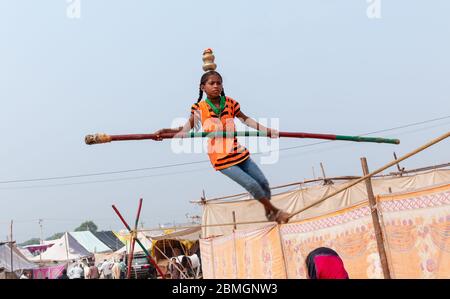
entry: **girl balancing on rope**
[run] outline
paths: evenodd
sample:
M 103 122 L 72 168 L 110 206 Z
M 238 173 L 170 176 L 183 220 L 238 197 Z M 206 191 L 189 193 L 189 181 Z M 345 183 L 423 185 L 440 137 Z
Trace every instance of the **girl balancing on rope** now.
M 159 134 L 170 133 L 187 133 L 200 122 L 205 132 L 221 132 L 234 133 L 236 129 L 233 121 L 235 117 L 248 126 L 257 130 L 264 132 L 270 137 L 274 138 L 278 137 L 278 131 L 265 127 L 243 113 L 240 109 L 240 104 L 230 97 L 225 96 L 222 77 L 219 73 L 215 71 L 216 66 L 213 62 L 214 58 L 211 48 L 204 51 L 204 61 L 209 59 L 209 65 L 204 63 L 204 70 L 208 71 L 201 77 L 199 89 L 199 97 L 196 103 L 192 105 L 190 118 L 184 126 L 175 129 L 167 128 L 161 129 L 155 132 L 157 136 L 157 140 L 162 140 Z M 279 223 L 287 223 L 289 214 L 273 206 L 271 202 L 271 192 L 268 181 L 256 163 L 251 159 L 248 149 L 238 143 L 237 138 L 233 135 L 229 137 L 213 137 L 208 140 L 208 154 L 213 167 L 239 184 L 249 192 L 252 196 L 263 204 L 265 210 L 266 216 L 269 221 L 275 221 Z M 203 100 L 203 93 L 206 93 L 206 99 Z

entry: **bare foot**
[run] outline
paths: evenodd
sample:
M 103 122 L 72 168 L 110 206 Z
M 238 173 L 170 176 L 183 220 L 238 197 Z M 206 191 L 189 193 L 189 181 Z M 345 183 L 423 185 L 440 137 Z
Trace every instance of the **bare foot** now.
M 271 210 L 266 216 L 269 221 L 274 221 L 278 223 L 279 224 L 283 224 L 288 222 L 289 218 L 290 215 L 288 213 L 281 210 L 275 211 Z

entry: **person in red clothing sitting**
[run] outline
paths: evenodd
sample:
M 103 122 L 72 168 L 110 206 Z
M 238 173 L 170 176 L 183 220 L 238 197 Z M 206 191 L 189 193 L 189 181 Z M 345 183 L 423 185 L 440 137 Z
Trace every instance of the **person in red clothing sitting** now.
M 319 247 L 309 253 L 306 259 L 306 263 L 308 274 L 309 279 L 349 279 L 349 277 L 342 260 L 339 256 L 333 249 L 325 247 Z

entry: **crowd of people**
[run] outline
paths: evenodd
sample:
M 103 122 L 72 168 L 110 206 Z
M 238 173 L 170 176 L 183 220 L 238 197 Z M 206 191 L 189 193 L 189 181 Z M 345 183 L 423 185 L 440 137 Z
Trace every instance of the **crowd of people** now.
M 96 266 L 94 261 L 88 261 L 90 262 L 83 261 L 77 262 L 72 264 L 68 269 L 64 269 L 59 279 L 124 279 L 126 275 L 126 271 L 127 267 L 122 257 L 120 260 L 105 260 L 97 265 Z
M 120 260 L 105 260 L 97 265 L 92 261 L 82 261 L 74 262 L 66 269 L 64 269 L 58 279 L 126 279 L 127 266 L 122 257 Z M 201 273 L 200 258 L 195 254 L 191 256 L 183 256 L 183 255 L 171 258 L 169 261 L 167 270 L 168 278 L 172 279 L 199 278 Z M 149 278 L 156 278 L 156 269 L 154 275 L 150 275 Z M 153 269 L 155 267 L 149 267 Z

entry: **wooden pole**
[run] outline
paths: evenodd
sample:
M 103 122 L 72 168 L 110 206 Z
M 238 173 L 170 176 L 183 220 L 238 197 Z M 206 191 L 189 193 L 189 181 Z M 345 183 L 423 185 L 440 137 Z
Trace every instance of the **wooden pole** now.
M 320 165 L 323 177 L 324 183 L 326 180 L 326 175 L 324 169 L 323 164 L 324 163 L 320 162 Z
M 203 188 L 203 197 L 201 197 L 201 202 L 202 204 L 206 204 L 206 198 L 205 191 Z
M 397 165 L 397 168 L 400 174 L 401 177 L 405 168 L 400 167 L 400 164 L 399 163 L 395 164 Z M 397 160 L 397 156 L 395 152 L 393 152 L 394 159 Z
M 69 249 L 68 244 L 68 234 L 67 231 L 64 235 L 65 239 L 66 250 L 67 266 L 69 265 L 69 257 L 68 253 Z
M 168 259 L 169 263 L 171 262 L 171 259 L 160 250 L 162 249 L 159 249 L 155 244 L 155 248 L 167 259 Z M 181 272 L 180 273 L 183 277 L 184 278 L 188 278 L 184 273 L 182 269 L 180 269 L 176 264 L 174 265 L 177 270 Z M 180 264 L 183 269 L 185 268 Z M 176 260 L 178 261 L 178 259 L 176 256 Z
M 39 222 L 40 230 L 40 245 L 43 245 L 43 238 L 42 221 L 44 220 L 40 219 L 39 218 L 38 224 Z M 40 260 L 40 264 L 42 264 L 42 247 L 39 251 Z
M 130 235 L 130 250 L 128 254 L 127 274 L 127 279 L 131 279 L 132 263 L 134 255 L 135 242 L 136 242 L 137 237 L 136 237 L 134 232 L 131 232 Z
M 323 179 L 324 185 L 333 184 L 333 182 L 331 180 L 327 179 L 325 172 L 324 167 L 322 163 L 323 162 L 320 162 L 320 166 L 322 171 L 323 177 Z
M 391 278 L 389 266 L 386 254 L 386 250 L 384 244 L 383 236 L 381 228 L 376 199 L 374 195 L 370 177 L 365 180 L 367 193 L 369 201 L 369 206 L 371 213 L 377 245 L 379 255 L 384 276 L 385 279 L 389 279 Z M 369 174 L 369 170 L 366 158 L 362 156 L 361 163 L 364 175 Z
M 326 185 L 332 184 L 332 180 L 331 182 L 328 178 L 327 180 L 327 175 L 325 173 L 325 168 L 323 166 L 322 162 L 320 162 L 320 169 L 322 170 L 323 184 Z
M 127 279 L 131 278 L 132 263 L 134 256 L 134 251 L 136 239 L 138 238 L 138 234 L 137 230 L 140 214 L 143 199 L 141 197 L 139 200 L 137 214 L 135 220 L 135 227 L 134 231 L 131 232 L 131 244 L 128 260 Z
M 172 255 L 178 254 L 177 253 L 177 251 L 176 253 L 172 245 L 171 244 L 170 240 L 167 240 L 172 253 Z M 165 244 L 166 240 L 163 240 L 164 250 L 165 251 L 166 251 L 165 246 Z M 183 248 L 182 249 L 183 251 Z
M 147 256 L 148 260 L 153 264 L 158 272 L 162 277 L 162 279 L 165 279 L 164 275 L 165 275 L 161 270 L 157 264 L 153 259 L 150 254 L 145 247 L 140 241 L 137 235 L 138 230 L 137 229 L 133 230 L 131 228 L 122 216 L 118 209 L 113 204 L 112 206 L 113 210 L 114 210 L 122 222 L 129 232 L 133 237 L 132 240 L 133 240 L 138 243 L 138 244 Z M 140 206 L 139 205 L 138 209 L 138 215 L 140 212 L 141 207 Z M 141 206 L 142 202 L 142 198 L 139 203 Z M 134 241 L 133 243 L 133 248 L 134 246 Z M 133 250 L 134 252 L 134 247 Z
M 38 221 L 40 228 L 40 243 L 42 246 L 43 242 L 43 231 L 42 224 L 43 220 L 41 219 L 38 220 Z
M 10 231 L 10 242 L 11 258 L 11 274 L 15 273 L 14 272 L 13 263 L 13 220 L 11 220 Z
M 143 140 L 150 139 L 155 140 L 177 138 L 219 138 L 243 136 L 250 137 L 269 137 L 267 132 L 259 131 L 239 131 L 235 132 L 219 131 L 213 132 L 199 132 L 177 133 L 163 133 L 158 135 L 154 134 L 137 134 L 115 135 L 110 135 L 102 133 L 91 135 L 85 135 L 85 144 L 92 144 L 107 143 L 112 141 Z M 279 132 L 277 137 L 298 138 L 307 138 L 331 140 L 335 140 L 359 142 L 367 142 L 384 143 L 399 144 L 401 140 L 376 137 L 351 136 L 328 134 L 322 134 L 299 132 Z
M 234 225 L 233 226 L 235 231 L 237 229 L 236 224 L 236 220 L 235 211 L 232 211 L 233 223 Z

